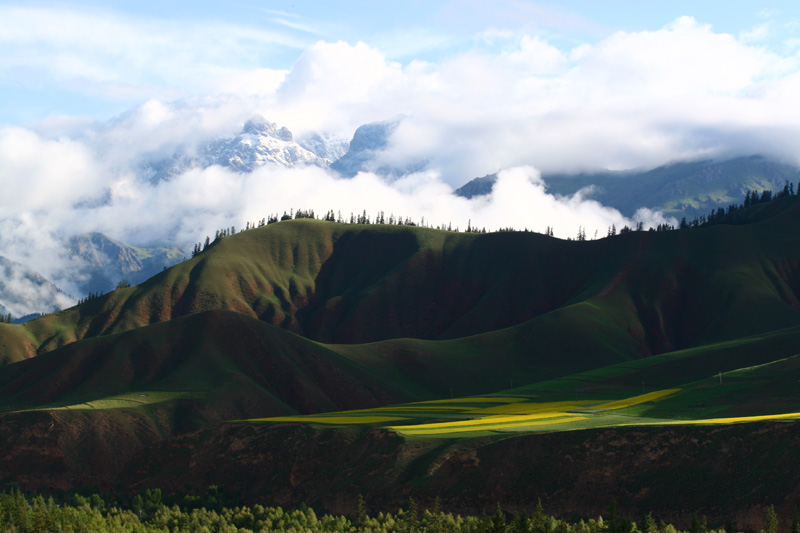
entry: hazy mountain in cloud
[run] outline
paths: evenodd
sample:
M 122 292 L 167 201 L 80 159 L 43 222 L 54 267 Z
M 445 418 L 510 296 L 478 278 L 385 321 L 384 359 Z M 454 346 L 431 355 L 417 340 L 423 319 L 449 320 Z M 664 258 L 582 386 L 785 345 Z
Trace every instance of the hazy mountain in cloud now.
M 30 314 L 51 312 L 72 305 L 72 299 L 47 279 L 33 270 L 21 264 L 0 256 L 0 313 L 4 315 L 11 314 L 13 318 L 19 318 Z
M 219 165 L 243 173 L 250 173 L 257 168 L 269 163 L 288 168 L 307 166 L 329 167 L 344 177 L 354 177 L 359 171 L 373 172 L 385 178 L 394 179 L 422 169 L 425 163 L 403 161 L 398 164 L 393 164 L 382 159 L 382 155 L 389 146 L 390 138 L 402 122 L 402 118 L 365 124 L 357 128 L 351 141 L 323 133 L 310 132 L 297 139 L 287 127 L 280 127 L 258 115 L 245 123 L 240 133 L 234 137 L 220 138 L 196 149 L 193 156 L 186 150 L 179 151 L 169 158 L 150 163 L 140 170 L 140 174 L 152 181 L 168 180 L 194 168 L 207 168 L 213 165 Z
M 306 136 L 298 141 L 294 140 L 292 132 L 285 127 L 280 127 L 258 115 L 245 122 L 241 131 L 236 136 L 217 139 L 208 144 L 197 149 L 192 155 L 186 151 L 179 151 L 169 158 L 148 164 L 140 171 L 143 176 L 153 181 L 168 180 L 192 168 L 207 168 L 213 165 L 218 165 L 232 169 L 238 172 L 250 173 L 256 168 L 270 163 L 289 168 L 307 165 L 325 167 L 345 153 L 349 145 L 347 141 L 330 136 L 313 133 Z
M 313 132 L 296 139 L 297 143 L 308 151 L 329 162 L 333 162 L 344 156 L 348 151 L 351 144 L 348 140 L 332 136 L 328 134 L 322 134 Z
M 350 143 L 348 152 L 331 164 L 331 168 L 345 177 L 355 176 L 359 171 L 368 170 L 368 166 L 373 162 L 377 153 L 387 147 L 389 138 L 399 125 L 399 121 L 382 121 L 363 125 L 357 128 Z
M 183 252 L 176 248 L 156 247 L 135 247 L 111 239 L 101 233 L 91 233 L 72 237 L 69 241 L 68 250 L 71 260 L 76 263 L 82 279 L 79 286 L 85 294 L 92 292 L 107 292 L 115 288 L 120 281 L 126 280 L 132 284 L 137 284 L 183 259 Z
M 491 174 L 489 175 L 473 179 L 454 191 L 456 195 L 469 199 L 476 197 L 483 196 L 491 194 L 493 187 L 497 180 L 497 174 Z
M 710 160 L 669 164 L 641 172 L 633 171 L 603 172 L 584 174 L 542 174 L 548 190 L 551 194 L 570 195 L 588 187 L 592 187 L 590 196 L 605 205 L 616 208 L 625 216 L 630 216 L 642 207 L 663 211 L 667 215 L 692 218 L 707 214 L 713 209 L 741 202 L 747 190 L 780 190 L 787 181 L 796 185 L 800 179 L 800 168 L 761 156 L 749 156 L 720 161 Z M 454 192 L 458 195 L 467 198 L 490 194 L 498 177 L 494 174 L 472 180 Z
M 390 147 L 390 139 L 404 119 L 400 117 L 392 120 L 381 121 L 365 124 L 357 128 L 350 143 L 348 152 L 331 164 L 330 168 L 346 178 L 354 177 L 359 171 L 372 172 L 385 178 L 393 179 L 422 170 L 425 166 L 425 162 L 415 161 L 404 161 L 398 164 L 388 162 L 381 157 L 382 153 Z

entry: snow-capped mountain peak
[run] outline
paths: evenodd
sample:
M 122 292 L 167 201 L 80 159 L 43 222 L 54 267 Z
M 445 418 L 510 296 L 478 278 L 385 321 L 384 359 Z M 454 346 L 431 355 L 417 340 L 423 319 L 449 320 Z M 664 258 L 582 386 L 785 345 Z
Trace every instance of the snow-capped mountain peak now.
M 349 145 L 348 141 L 324 134 L 308 133 L 296 141 L 291 131 L 285 127 L 281 127 L 257 114 L 246 122 L 236 136 L 219 138 L 195 149 L 180 150 L 167 159 L 158 159 L 145 162 L 140 169 L 141 175 L 151 181 L 168 180 L 191 168 L 206 168 L 213 165 L 219 165 L 228 167 L 238 172 L 248 173 L 265 164 L 275 164 L 287 167 L 292 167 L 309 165 L 327 167 L 347 152 Z
M 229 167 L 240 172 L 252 172 L 256 167 L 269 163 L 273 163 L 288 167 L 303 165 L 327 166 L 331 162 L 304 148 L 293 140 L 292 134 L 287 128 L 278 126 L 257 115 L 246 122 L 240 133 L 233 138 L 220 139 L 207 146 L 201 157 L 201 165 L 205 167 L 217 164 Z

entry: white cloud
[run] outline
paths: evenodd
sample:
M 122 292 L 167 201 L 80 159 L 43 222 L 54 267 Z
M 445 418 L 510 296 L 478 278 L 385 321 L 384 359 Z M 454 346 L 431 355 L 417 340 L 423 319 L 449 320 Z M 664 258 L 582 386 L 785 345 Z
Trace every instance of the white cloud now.
M 148 18 L 123 17 L 112 12 L 88 11 L 54 7 L 23 7 L 0 5 L 0 44 L 4 52 L 0 58 L 0 79 L 12 80 L 22 86 L 56 86 L 108 99 L 139 100 L 151 97 L 170 98 L 217 89 L 226 79 L 239 76 L 258 68 L 260 62 L 269 60 L 277 49 L 300 50 L 308 44 L 286 33 L 201 21 L 180 22 Z
M 771 22 L 765 22 L 748 29 L 740 32 L 739 39 L 743 42 L 747 43 L 764 41 L 771 35 Z
M 13 127 L 0 128 L 0 185 L 4 192 L 0 199 L 0 217 L 16 215 L 21 212 L 37 211 L 60 206 L 67 206 L 88 198 L 97 193 L 103 187 L 102 170 L 83 144 L 69 139 L 44 140 L 29 130 Z
M 796 103 L 800 82 L 797 56 L 771 53 L 742 37 L 720 33 L 686 16 L 656 31 L 614 33 L 595 43 L 568 50 L 559 49 L 541 35 L 496 30 L 484 34 L 498 49 L 479 48 L 435 62 L 412 61 L 404 65 L 387 60 L 383 52 L 364 43 L 318 42 L 306 49 L 288 73 L 245 64 L 223 67 L 224 56 L 273 37 L 261 34 L 224 39 L 217 51 L 182 27 L 155 38 L 163 28 L 146 29 L 111 17 L 93 22 L 110 22 L 112 29 L 92 30 L 86 20 L 74 21 L 80 28 L 64 30 L 50 25 L 31 30 L 32 10 L 13 13 L 22 30 L 4 38 L 15 43 L 29 41 L 46 48 L 64 44 L 67 51 L 51 67 L 35 66 L 54 78 L 73 71 L 94 82 L 145 87 L 150 77 L 162 77 L 179 89 L 196 80 L 210 92 L 169 102 L 155 98 L 106 123 L 71 117 L 53 117 L 30 128 L 0 128 L 0 179 L 5 191 L 0 203 L 0 251 L 67 286 L 70 273 L 58 260 L 61 239 L 73 232 L 100 231 L 130 243 L 164 239 L 186 247 L 224 226 L 239 225 L 293 208 L 370 213 L 379 211 L 465 228 L 468 220 L 487 229 L 511 226 L 541 231 L 551 225 L 561 237 L 574 236 L 580 224 L 589 235 L 640 220 L 651 226 L 665 221 L 660 214 L 644 209 L 631 220 L 581 194 L 565 199 L 545 194 L 538 172 L 651 167 L 675 160 L 761 152 L 797 162 L 800 149 L 800 107 Z M 343 181 L 318 168 L 288 169 L 265 167 L 245 176 L 217 167 L 190 170 L 166 182 L 150 183 L 137 174 L 143 162 L 170 157 L 177 150 L 189 151 L 219 135 L 232 135 L 256 112 L 298 134 L 316 130 L 349 137 L 360 124 L 406 115 L 377 162 L 398 167 L 426 161 L 426 169 L 388 184 L 370 173 Z M 470 201 L 453 196 L 452 189 L 470 179 L 505 169 L 491 197 Z M 109 50 L 80 58 L 80 31 L 88 32 L 89 43 L 109 39 Z M 8 8 L 0 8 L 0 35 L 8 25 Z M 20 67 L 22 60 L 5 60 L 0 71 Z M 132 75 L 116 62 L 119 57 L 131 59 Z M 161 45 L 171 51 L 163 62 L 154 56 Z M 188 67 L 171 70 L 177 60 L 185 59 Z M 131 44 L 138 39 L 145 43 L 140 52 Z
M 369 114 L 372 107 L 372 116 L 387 112 L 381 97 L 375 102 L 375 96 L 404 84 L 401 68 L 399 64 L 387 62 L 380 52 L 360 42 L 352 46 L 344 42 L 328 43 L 320 41 L 305 51 L 293 66 L 277 93 L 277 101 L 271 113 L 266 115 L 296 130 L 323 129 L 350 127 L 358 118 Z
M 516 49 L 506 52 L 506 59 L 512 65 L 516 64 L 525 71 L 532 75 L 541 74 L 557 74 L 563 72 L 568 64 L 568 59 L 565 54 L 539 37 L 533 36 L 523 35 Z

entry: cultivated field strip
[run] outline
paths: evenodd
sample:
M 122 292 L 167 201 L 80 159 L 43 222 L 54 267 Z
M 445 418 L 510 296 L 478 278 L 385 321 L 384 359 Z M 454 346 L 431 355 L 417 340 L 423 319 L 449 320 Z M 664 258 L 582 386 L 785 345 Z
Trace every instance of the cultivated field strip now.
M 408 437 L 472 437 L 481 435 L 538 431 L 558 431 L 634 423 L 638 420 L 643 424 L 653 423 L 655 419 L 636 416 L 625 412 L 626 408 L 656 403 L 680 391 L 680 389 L 667 389 L 610 401 L 606 398 L 594 400 L 538 401 L 525 397 L 472 397 L 430 401 L 368 409 L 303 416 L 289 416 L 251 420 L 266 423 L 297 422 L 325 425 L 379 425 Z

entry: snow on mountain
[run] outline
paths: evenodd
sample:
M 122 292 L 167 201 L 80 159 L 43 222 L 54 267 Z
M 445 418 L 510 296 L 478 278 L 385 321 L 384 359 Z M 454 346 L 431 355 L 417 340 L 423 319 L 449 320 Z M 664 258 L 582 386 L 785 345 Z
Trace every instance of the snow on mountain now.
M 138 171 L 141 176 L 150 181 L 168 180 L 192 168 L 206 168 L 213 165 L 219 165 L 228 167 L 238 172 L 248 173 L 260 166 L 271 163 L 287 167 L 310 165 L 327 167 L 347 151 L 349 143 L 345 140 L 322 134 L 312 133 L 295 142 L 291 131 L 257 115 L 245 123 L 241 131 L 234 137 L 220 138 L 194 150 L 182 150 L 165 159 L 152 160 L 142 165 Z
M 248 121 L 238 135 L 231 139 L 221 139 L 213 142 L 206 148 L 201 156 L 201 166 L 206 167 L 216 164 L 229 167 L 240 172 L 251 172 L 257 167 L 269 163 L 274 163 L 288 167 L 303 165 L 327 166 L 329 161 L 308 150 L 293 140 L 292 134 L 285 126 L 281 128 L 259 116 Z
M 213 165 L 226 166 L 238 172 L 248 173 L 265 164 L 275 164 L 287 167 L 311 165 L 331 169 L 344 177 L 352 177 L 361 171 L 373 172 L 389 179 L 420 170 L 425 167 L 425 162 L 418 162 L 398 168 L 380 162 L 380 153 L 388 147 L 390 138 L 401 122 L 402 118 L 365 124 L 356 129 L 351 141 L 323 133 L 310 132 L 297 139 L 287 128 L 278 126 L 260 116 L 253 116 L 236 136 L 217 139 L 206 145 L 190 150 L 179 151 L 166 159 L 151 160 L 137 170 L 142 177 L 153 182 L 170 179 L 192 168 L 206 168 Z
M 331 136 L 327 134 L 311 133 L 299 138 L 296 141 L 299 145 L 323 159 L 327 160 L 329 164 L 344 156 L 349 151 L 350 143 L 348 140 Z

